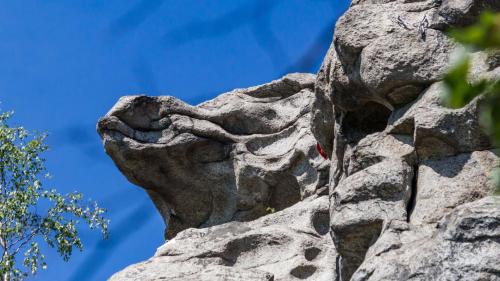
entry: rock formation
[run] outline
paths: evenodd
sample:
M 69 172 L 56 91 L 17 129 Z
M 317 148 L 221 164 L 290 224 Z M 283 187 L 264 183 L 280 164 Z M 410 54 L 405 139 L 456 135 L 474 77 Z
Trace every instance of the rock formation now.
M 105 149 L 128 179 L 146 190 L 168 225 L 167 236 L 174 237 L 178 232 L 191 227 L 207 227 L 231 221 L 246 221 L 255 219 L 272 211 L 278 211 L 290 206 L 307 197 L 327 190 L 329 164 L 316 152 L 316 142 L 310 130 L 311 102 L 313 97 L 314 75 L 306 74 L 290 74 L 277 81 L 247 89 L 238 89 L 195 107 L 186 104 L 173 97 L 159 97 L 131 96 L 122 98 L 98 124 L 98 130 L 104 141 Z
M 308 74 L 291 74 L 267 84 L 247 89 L 239 89 L 197 106 L 190 106 L 174 98 L 136 96 L 122 98 L 97 126 L 107 152 L 128 179 L 146 190 L 165 220 L 168 240 L 149 261 L 131 266 L 113 276 L 110 280 L 395 280 L 500 280 L 500 197 L 491 195 L 493 187 L 489 180 L 492 169 L 500 164 L 499 155 L 480 126 L 479 111 L 483 101 L 479 97 L 462 109 L 448 109 L 441 105 L 440 96 L 445 90 L 441 80 L 449 65 L 450 57 L 459 47 L 445 34 L 448 28 L 470 24 L 485 9 L 500 11 L 500 0 L 353 0 L 350 9 L 338 20 L 333 42 L 316 77 Z M 474 59 L 469 79 L 500 79 L 500 56 L 498 52 L 472 54 Z M 330 158 L 326 161 L 318 153 L 316 143 Z
M 233 222 L 207 228 L 197 229 L 192 228 L 179 233 L 175 238 L 162 246 L 151 260 L 130 267 L 112 277 L 111 280 L 189 280 L 276 280 L 305 279 L 314 276 L 315 280 L 334 280 L 336 275 L 334 266 L 337 256 L 334 246 L 328 233 L 329 207 L 327 195 L 317 198 L 313 196 L 282 211 L 271 214 L 250 222 Z

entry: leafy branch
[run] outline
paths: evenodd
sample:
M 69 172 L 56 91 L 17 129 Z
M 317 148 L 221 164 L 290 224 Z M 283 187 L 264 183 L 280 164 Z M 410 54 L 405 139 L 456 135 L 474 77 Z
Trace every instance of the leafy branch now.
M 82 194 L 76 192 L 64 195 L 53 189 L 47 190 L 42 187 L 42 180 L 50 177 L 45 168 L 45 159 L 41 156 L 49 147 L 45 144 L 46 134 L 32 134 L 22 127 L 11 127 L 6 123 L 13 113 L 8 112 L 0 114 L 0 246 L 1 250 L 0 267 L 0 280 L 4 281 L 25 279 L 30 273 L 35 275 L 39 269 L 46 269 L 45 257 L 40 250 L 39 243 L 44 242 L 49 246 L 56 249 L 65 261 L 69 259 L 74 248 L 82 250 L 83 245 L 78 233 L 77 226 L 81 220 L 92 229 L 100 229 L 105 238 L 108 232 L 108 220 L 104 218 L 105 210 L 101 208 L 94 202 L 83 200 Z M 19 256 L 22 252 L 23 258 Z
M 481 79 L 477 81 L 470 82 L 468 78 L 468 74 L 471 67 L 471 58 L 467 55 L 463 55 L 457 64 L 448 72 L 444 78 L 444 82 L 448 90 L 444 97 L 444 101 L 446 105 L 452 108 L 459 108 L 464 106 L 477 97 L 481 95 L 484 101 L 481 111 L 481 123 L 490 135 L 495 146 L 500 146 L 500 81 L 498 78 L 492 79 Z M 477 23 L 466 28 L 453 30 L 449 33 L 456 41 L 462 44 L 472 51 L 483 51 L 490 55 L 498 56 L 500 49 L 500 13 L 484 12 L 480 17 Z M 493 178 L 497 188 L 496 193 L 500 195 L 500 169 L 497 168 L 494 173 Z

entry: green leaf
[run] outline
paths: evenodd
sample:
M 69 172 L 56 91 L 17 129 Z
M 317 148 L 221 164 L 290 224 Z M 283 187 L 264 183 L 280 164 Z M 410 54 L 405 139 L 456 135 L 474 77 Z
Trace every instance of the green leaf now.
M 447 106 L 453 108 L 459 108 L 464 106 L 474 99 L 474 98 L 483 93 L 486 88 L 487 84 L 483 81 L 474 84 L 468 83 L 468 75 L 470 64 L 469 59 L 467 56 L 454 66 L 445 76 L 443 80 L 446 86 L 447 90 L 444 96 L 444 101 Z
M 471 26 L 461 29 L 455 29 L 450 32 L 450 35 L 457 41 L 461 43 L 477 49 L 500 48 L 500 13 L 484 12 L 480 17 L 479 22 Z

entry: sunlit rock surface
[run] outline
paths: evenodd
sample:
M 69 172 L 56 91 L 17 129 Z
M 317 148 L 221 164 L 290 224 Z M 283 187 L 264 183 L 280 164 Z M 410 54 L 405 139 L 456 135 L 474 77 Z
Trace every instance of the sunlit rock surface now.
M 499 157 L 480 125 L 480 110 L 482 101 L 479 97 L 463 108 L 454 110 L 443 107 L 440 97 L 446 91 L 440 81 L 450 65 L 451 56 L 459 47 L 446 34 L 447 28 L 472 23 L 481 11 L 487 9 L 500 10 L 500 1 L 353 1 L 351 7 L 337 22 L 334 39 L 317 77 L 315 99 L 313 106 L 312 131 L 325 150 L 331 153 L 330 214 L 331 234 L 339 255 L 338 265 L 340 280 L 500 280 L 500 265 L 499 238 L 494 235 L 483 239 L 481 234 L 466 241 L 459 240 L 457 235 L 445 236 L 442 229 L 456 227 L 452 224 L 459 220 L 464 233 L 470 227 L 480 233 L 500 228 L 495 197 L 475 202 L 493 192 L 490 176 L 493 168 L 499 165 Z M 482 78 L 500 79 L 498 53 L 487 54 L 474 53 L 471 80 Z M 484 213 L 466 218 L 465 206 L 471 206 L 470 213 L 480 208 Z M 493 208 L 490 212 L 485 206 Z
M 246 89 L 238 89 L 196 106 L 191 106 L 173 97 L 128 96 L 120 99 L 107 115 L 99 121 L 98 130 L 103 139 L 105 150 L 131 182 L 144 188 L 148 193 L 168 225 L 167 236 L 174 237 L 179 231 L 192 227 L 207 227 L 231 221 L 249 221 L 264 215 L 271 210 L 281 210 L 292 205 L 305 198 L 326 189 L 328 178 L 328 163 L 316 152 L 316 142 L 310 130 L 310 110 L 315 76 L 308 74 L 291 74 L 270 83 Z
M 147 261 L 129 267 L 112 277 L 112 281 L 133 280 L 275 280 L 298 280 L 302 279 L 323 280 L 336 280 L 336 270 L 334 266 L 337 256 L 334 246 L 328 233 L 329 229 L 328 200 L 327 195 L 317 198 L 310 198 L 282 211 L 271 214 L 251 222 L 232 222 L 208 228 L 198 229 L 189 229 L 179 233 L 175 238 L 159 248 L 154 257 Z
M 170 97 L 125 97 L 99 122 L 98 129 L 107 152 L 127 178 L 147 191 L 169 226 L 168 236 L 173 238 L 163 245 L 150 260 L 131 266 L 114 275 L 111 280 L 351 280 L 500 280 L 500 197 L 492 195 L 491 173 L 500 163 L 499 155 L 481 126 L 479 113 L 484 100 L 477 98 L 460 110 L 443 107 L 440 97 L 445 91 L 441 80 L 450 65 L 450 57 L 460 47 L 447 36 L 446 29 L 471 24 L 484 9 L 500 11 L 500 0 L 353 0 L 350 8 L 337 22 L 333 41 L 316 77 L 306 74 L 292 74 L 267 84 L 247 89 L 238 89 L 195 107 Z M 500 52 L 472 53 L 473 60 L 470 79 L 500 79 Z M 323 150 L 329 160 L 322 159 L 317 150 Z

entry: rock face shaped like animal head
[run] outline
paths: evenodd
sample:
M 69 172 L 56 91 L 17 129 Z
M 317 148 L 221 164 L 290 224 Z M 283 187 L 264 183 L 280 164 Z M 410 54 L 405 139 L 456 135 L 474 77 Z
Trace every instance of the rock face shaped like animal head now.
M 272 211 L 283 209 L 306 197 L 324 190 L 328 180 L 328 163 L 316 151 L 316 143 L 309 128 L 310 118 L 310 103 L 313 96 L 314 74 L 292 74 L 270 83 L 246 89 L 238 89 L 195 107 L 186 104 L 172 97 L 132 96 L 121 98 L 108 114 L 99 121 L 97 129 L 103 140 L 105 148 L 120 170 L 131 182 L 144 188 L 148 193 L 168 225 L 167 237 L 172 237 L 181 230 L 191 227 L 206 227 L 234 220 L 242 221 L 254 219 Z

